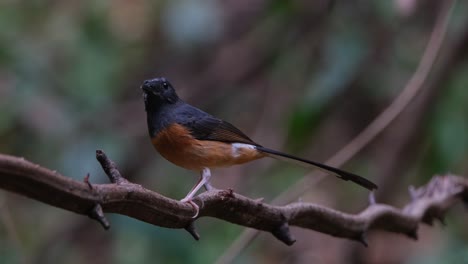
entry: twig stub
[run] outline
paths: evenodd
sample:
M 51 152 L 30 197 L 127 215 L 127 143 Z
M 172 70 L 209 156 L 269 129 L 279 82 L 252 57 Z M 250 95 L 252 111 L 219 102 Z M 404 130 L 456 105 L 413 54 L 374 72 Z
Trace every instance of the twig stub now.
M 200 236 L 196 230 L 194 223 L 194 221 L 191 221 L 184 229 L 191 234 L 193 238 L 198 241 L 200 238 Z
M 102 225 L 104 229 L 108 230 L 110 228 L 110 224 L 108 220 L 107 220 L 105 216 L 102 208 L 100 204 L 95 204 L 91 210 L 90 211 L 88 215 L 91 219 L 93 219 L 97 221 Z
M 276 238 L 284 243 L 289 246 L 293 245 L 296 241 L 293 237 L 290 232 L 289 226 L 287 222 L 283 222 L 281 225 L 276 228 L 272 230 L 272 233 Z
M 129 183 L 120 173 L 115 163 L 107 157 L 107 155 L 101 150 L 96 150 L 96 157 L 111 182 L 117 184 L 122 184 Z

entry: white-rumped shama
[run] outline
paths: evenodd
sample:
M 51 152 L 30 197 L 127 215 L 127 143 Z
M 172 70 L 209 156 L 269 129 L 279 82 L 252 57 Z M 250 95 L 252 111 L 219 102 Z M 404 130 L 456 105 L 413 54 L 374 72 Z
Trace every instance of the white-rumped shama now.
M 344 180 L 354 182 L 370 190 L 377 188 L 375 184 L 360 176 L 326 165 L 294 156 L 264 147 L 255 142 L 233 125 L 186 103 L 179 98 L 170 82 L 163 77 L 144 81 L 141 87 L 144 92 L 145 109 L 147 113 L 147 122 L 152 144 L 163 157 L 175 164 L 186 169 L 200 171 L 201 176 L 199 181 L 181 201 L 193 203 L 191 199 L 203 185 L 208 191 L 212 186 L 208 183 L 211 176 L 210 168 L 231 166 L 244 163 L 265 157 L 271 157 L 301 164 L 306 167 L 314 167 L 332 174 Z

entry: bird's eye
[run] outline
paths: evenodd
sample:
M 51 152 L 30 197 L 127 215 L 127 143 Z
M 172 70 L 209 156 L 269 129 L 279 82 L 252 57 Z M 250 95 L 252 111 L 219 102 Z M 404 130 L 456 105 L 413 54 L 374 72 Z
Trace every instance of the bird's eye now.
M 168 83 L 166 82 L 163 83 L 163 88 L 166 89 L 168 88 Z

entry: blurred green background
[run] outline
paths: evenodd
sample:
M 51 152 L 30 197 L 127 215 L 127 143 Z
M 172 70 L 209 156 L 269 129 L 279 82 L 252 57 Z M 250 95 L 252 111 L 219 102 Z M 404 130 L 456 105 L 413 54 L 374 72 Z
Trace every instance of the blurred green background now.
M 348 142 L 392 102 L 415 71 L 445 1 L 430 0 L 320 1 L 296 0 L 292 1 L 270 0 L 76 1 L 0 0 L 0 152 L 20 156 L 78 180 L 90 173 L 93 184 L 108 182 L 94 157 L 95 149 L 102 149 L 116 162 L 125 177 L 150 189 L 176 199 L 183 198 L 195 182 L 199 174 L 176 167 L 165 160 L 152 148 L 147 134 L 146 117 L 139 87 L 144 79 L 167 76 L 184 100 L 236 125 L 261 144 L 322 162 Z M 385 132 L 345 165 L 345 169 L 362 174 L 380 185 L 377 200 L 401 207 L 409 199 L 406 186 L 424 184 L 432 175 L 450 172 L 461 175 L 468 175 L 468 2 L 459 0 L 453 11 L 440 56 L 417 98 Z M 224 253 L 244 228 L 213 219 L 201 218 L 196 224 L 202 237 L 197 243 L 185 231 L 162 229 L 121 215 L 108 215 L 113 227 L 107 232 L 90 219 L 0 190 L 0 263 L 211 263 Z M 357 243 L 295 228 L 291 231 L 299 241 L 289 248 L 264 232 L 236 258 L 235 263 L 468 263 L 468 218 L 463 208 L 456 208 L 448 214 L 447 227 L 419 228 L 420 241 L 414 242 L 402 236 L 376 232 L 369 235 L 370 248 L 365 249 Z M 230 188 L 249 197 L 264 197 L 268 202 L 308 172 L 303 169 L 273 160 L 262 160 L 246 165 L 214 171 L 213 184 L 219 188 Z M 366 206 L 367 193 L 357 186 L 327 176 L 300 199 L 355 213 Z

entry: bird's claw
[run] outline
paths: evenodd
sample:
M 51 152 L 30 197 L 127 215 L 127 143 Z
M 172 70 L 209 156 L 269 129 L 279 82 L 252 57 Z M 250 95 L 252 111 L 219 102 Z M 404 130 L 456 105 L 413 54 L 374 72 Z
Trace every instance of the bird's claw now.
M 192 216 L 193 219 L 197 217 L 199 214 L 199 207 L 195 202 L 194 203 L 192 199 L 188 198 L 183 198 L 185 199 L 180 200 L 180 202 L 188 203 L 194 208 L 196 212 L 194 216 Z

